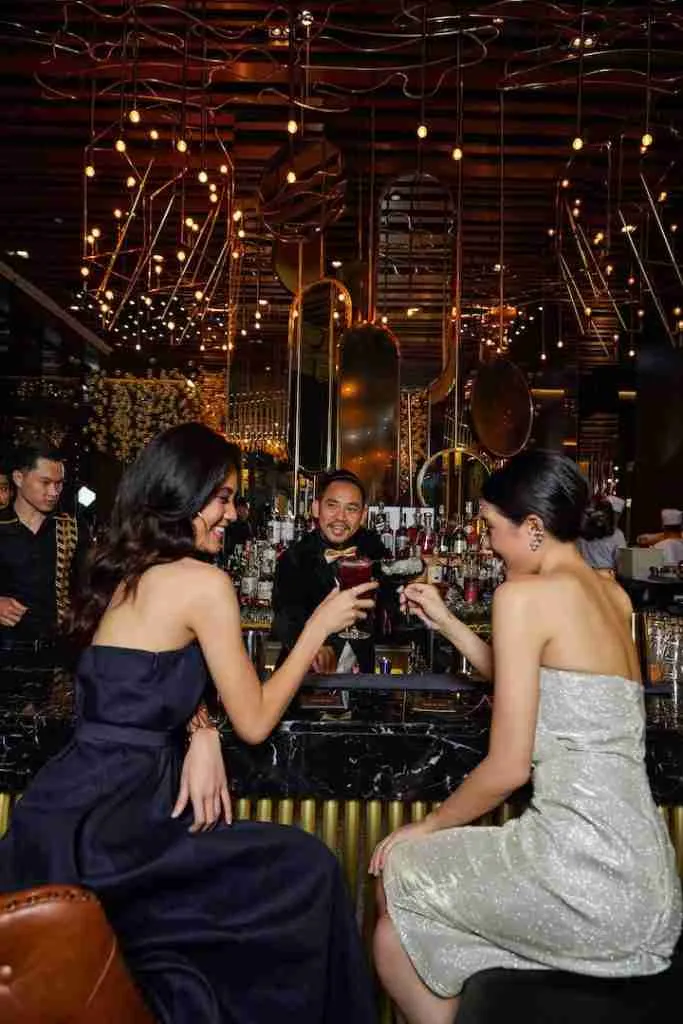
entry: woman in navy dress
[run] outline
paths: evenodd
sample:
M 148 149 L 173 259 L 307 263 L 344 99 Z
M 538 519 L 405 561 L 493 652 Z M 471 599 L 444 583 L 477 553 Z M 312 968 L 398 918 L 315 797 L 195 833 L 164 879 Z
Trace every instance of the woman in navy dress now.
M 261 686 L 242 644 L 238 603 L 229 576 L 196 556 L 220 551 L 224 526 L 233 519 L 240 452 L 207 427 L 191 423 L 172 428 L 155 439 L 124 474 L 114 506 L 110 533 L 93 558 L 87 583 L 74 610 L 74 631 L 88 642 L 77 671 L 78 719 L 73 741 L 43 768 L 15 810 L 10 832 L 0 844 L 0 888 L 7 891 L 48 883 L 80 884 L 94 891 L 100 898 L 131 968 L 159 1024 L 344 1024 L 374 1022 L 373 996 L 364 956 L 337 860 L 320 841 L 296 828 L 249 822 L 230 823 L 230 802 L 218 733 L 198 711 L 208 678 L 212 679 L 236 733 L 250 744 L 263 741 L 279 721 L 326 636 L 355 622 L 372 605 L 370 584 L 331 594 L 313 613 L 286 662 Z

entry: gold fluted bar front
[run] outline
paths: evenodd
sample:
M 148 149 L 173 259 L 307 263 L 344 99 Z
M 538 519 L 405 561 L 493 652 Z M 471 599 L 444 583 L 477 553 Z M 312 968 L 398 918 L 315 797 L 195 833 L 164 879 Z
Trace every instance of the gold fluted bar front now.
M 337 800 L 326 800 L 323 802 L 322 815 L 322 839 L 332 852 L 338 853 L 339 804 Z
M 236 814 L 237 820 L 249 820 L 251 817 L 251 801 L 245 798 L 241 798 L 237 801 Z
M 350 892 L 355 896 L 357 889 L 358 881 L 360 850 L 360 823 L 361 819 L 360 806 L 360 801 L 356 800 L 345 801 L 343 821 L 342 850 L 343 864 Z
M 414 801 L 411 806 L 411 822 L 420 822 L 426 817 L 427 811 L 427 804 L 423 801 Z
M 0 793 L 0 839 L 5 833 L 9 826 L 12 803 L 12 796 L 8 793 Z
M 683 875 L 683 806 L 675 806 L 670 809 L 670 833 L 675 850 L 679 874 Z
M 300 804 L 300 825 L 303 830 L 312 834 L 316 832 L 316 828 L 317 808 L 315 799 L 303 799 Z
M 402 826 L 404 821 L 404 805 L 402 801 L 397 800 L 388 802 L 387 818 L 388 832 L 392 832 Z
M 294 800 L 287 798 L 283 798 L 278 803 L 278 807 L 277 820 L 280 825 L 292 825 L 294 820 Z
M 256 811 L 256 820 L 260 822 L 273 822 L 273 804 L 271 799 L 265 798 L 257 800 Z

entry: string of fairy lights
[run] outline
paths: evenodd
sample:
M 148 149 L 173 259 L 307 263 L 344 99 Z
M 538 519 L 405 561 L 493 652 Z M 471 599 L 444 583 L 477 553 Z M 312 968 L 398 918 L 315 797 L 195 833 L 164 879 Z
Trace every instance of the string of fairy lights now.
M 258 341 L 268 318 L 276 315 L 257 282 L 245 299 L 245 268 L 254 266 L 260 283 L 262 229 L 252 205 L 236 199 L 238 183 L 229 148 L 209 126 L 210 75 L 205 74 L 203 94 L 188 88 L 188 33 L 179 52 L 184 75 L 180 102 L 170 109 L 148 91 L 139 74 L 139 38 L 127 22 L 121 48 L 126 64 L 121 80 L 119 117 L 99 130 L 96 94 L 92 107 L 90 137 L 83 156 L 84 187 L 80 282 L 73 306 L 93 317 L 115 345 L 139 352 L 163 344 L 172 349 L 194 344 L 200 352 L 231 354 L 240 341 Z M 596 138 L 597 125 L 586 114 L 586 91 L 598 59 L 605 63 L 611 48 L 603 17 L 583 2 L 573 24 L 566 18 L 557 45 L 545 55 L 530 49 L 528 60 L 507 71 L 500 90 L 553 88 L 542 68 L 558 63 L 557 83 L 575 82 L 575 127 L 567 140 L 568 160 L 557 179 L 554 218 L 546 231 L 558 270 L 555 289 L 544 286 L 544 301 L 508 295 L 510 272 L 504 250 L 504 119 L 501 112 L 501 239 L 499 260 L 491 266 L 491 302 L 484 311 L 458 309 L 466 331 L 478 331 L 483 346 L 501 353 L 531 332 L 539 336 L 539 362 L 548 361 L 548 311 L 551 305 L 562 307 L 554 344 L 561 351 L 576 331 L 621 357 L 634 360 L 650 313 L 676 345 L 683 341 L 683 284 L 677 262 L 677 220 L 670 210 L 670 195 L 676 192 L 676 164 L 671 162 L 662 176 L 657 150 L 669 130 L 657 123 L 655 101 L 665 88 L 652 72 L 658 19 L 650 6 L 641 29 L 644 60 L 641 113 L 620 137 Z M 452 70 L 456 81 L 451 141 L 436 140 L 429 108 L 438 89 L 429 84 L 436 36 L 425 3 L 415 15 L 410 44 L 421 53 L 412 70 L 417 85 L 414 95 L 419 107 L 415 132 L 419 154 L 444 148 L 459 171 L 475 145 L 467 136 L 466 79 L 468 64 L 483 60 L 514 18 L 495 15 L 455 27 L 448 22 L 439 32 L 453 35 Z M 306 133 L 311 101 L 312 48 L 321 30 L 332 31 L 332 21 L 304 9 L 291 21 L 265 18 L 269 45 L 283 48 L 282 67 L 290 70 L 283 138 L 292 155 L 282 187 L 298 184 L 294 162 L 295 144 Z M 617 180 L 623 183 L 622 171 L 610 170 L 603 210 L 599 210 L 594 174 L 586 173 L 597 155 L 618 151 L 620 163 L 639 159 L 640 201 L 623 202 Z M 402 317 L 418 321 L 425 310 L 408 295 Z M 378 309 L 376 320 L 395 329 L 395 311 Z M 668 276 L 676 275 L 681 297 L 671 302 Z M 663 262 L 650 258 L 655 240 L 665 249 Z M 664 267 L 668 283 L 660 287 L 656 264 Z M 101 214 L 105 194 L 112 210 L 105 221 Z M 645 179 L 651 162 L 657 167 L 649 182 Z

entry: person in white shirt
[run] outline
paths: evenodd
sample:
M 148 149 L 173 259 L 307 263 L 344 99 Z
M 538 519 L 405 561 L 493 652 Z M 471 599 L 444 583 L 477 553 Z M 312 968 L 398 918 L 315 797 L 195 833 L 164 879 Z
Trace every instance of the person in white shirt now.
M 588 565 L 596 569 L 615 571 L 616 567 L 616 556 L 619 549 L 627 546 L 624 534 L 617 526 L 618 515 L 623 507 L 624 501 L 616 496 L 609 496 L 605 498 L 596 498 L 589 508 L 581 537 L 577 541 L 578 550 Z

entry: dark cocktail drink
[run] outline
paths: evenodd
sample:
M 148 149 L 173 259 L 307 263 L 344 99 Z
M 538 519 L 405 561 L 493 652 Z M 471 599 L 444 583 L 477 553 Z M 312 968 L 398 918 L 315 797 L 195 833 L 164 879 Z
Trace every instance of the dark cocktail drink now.
M 341 589 L 349 589 L 360 584 L 371 582 L 373 564 L 371 559 L 360 557 L 342 557 L 336 563 L 337 573 Z M 337 634 L 344 639 L 365 639 L 371 636 L 370 632 L 360 629 L 355 625 Z

